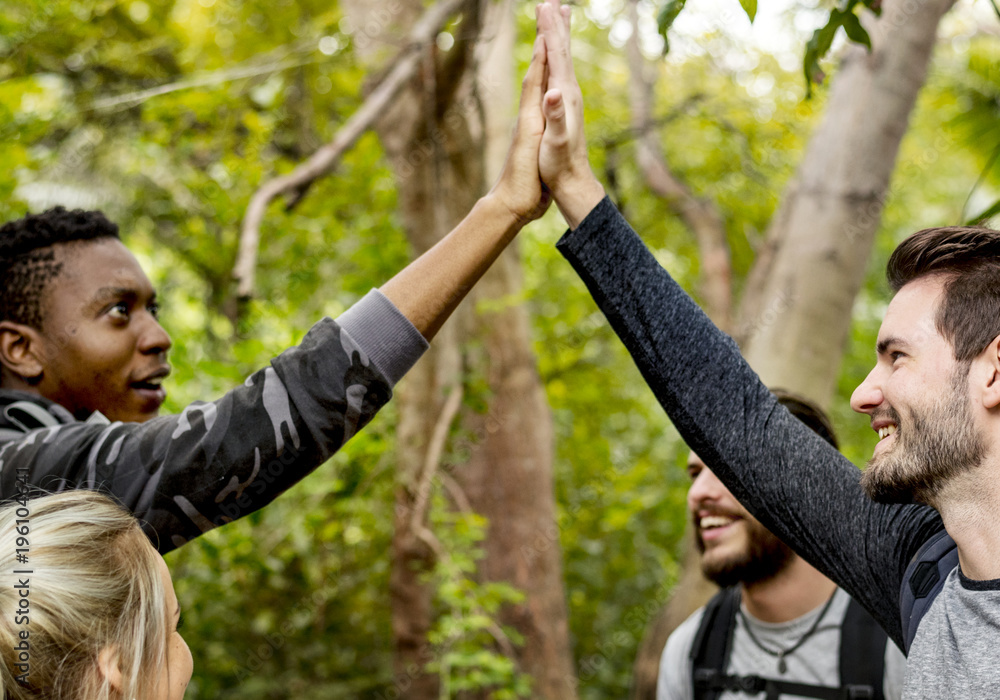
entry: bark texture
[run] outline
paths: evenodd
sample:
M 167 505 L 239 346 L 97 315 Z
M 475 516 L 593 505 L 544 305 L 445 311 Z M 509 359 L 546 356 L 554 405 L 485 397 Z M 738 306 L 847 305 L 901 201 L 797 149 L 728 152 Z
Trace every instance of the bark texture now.
M 470 508 L 490 520 L 478 576 L 484 581 L 507 581 L 526 593 L 525 603 L 504 609 L 500 622 L 517 628 L 525 642 L 515 649 L 496 628 L 499 650 L 513 657 L 520 670 L 534 677 L 533 698 L 576 698 L 553 492 L 551 420 L 531 347 L 527 314 L 518 302 L 522 281 L 516 249 L 505 252 L 437 336 L 427 356 L 412 370 L 397 392 L 399 481 L 391 578 L 392 612 L 398 697 L 422 700 L 441 697 L 439 678 L 422 670 L 435 657 L 426 635 L 433 623 L 432 594 L 422 578 L 444 553 L 427 525 L 427 488 L 443 488 L 455 508 Z M 457 43 L 446 52 L 429 45 L 420 71 L 377 122 L 377 131 L 396 174 L 401 216 L 415 256 L 427 250 L 464 217 L 498 171 L 508 144 L 516 108 L 512 65 L 513 21 L 511 4 L 469 1 L 462 7 L 462 20 L 453 30 Z M 379 44 L 399 35 L 420 11 L 421 3 L 390 0 L 378 4 L 350 2 L 348 13 L 356 30 L 386 25 L 360 52 L 374 66 L 385 51 Z M 436 436 L 447 435 L 450 426 L 461 439 L 447 443 L 456 458 L 444 466 Z M 457 394 L 471 399 L 455 415 L 448 403 Z M 485 404 L 485 411 L 468 407 Z

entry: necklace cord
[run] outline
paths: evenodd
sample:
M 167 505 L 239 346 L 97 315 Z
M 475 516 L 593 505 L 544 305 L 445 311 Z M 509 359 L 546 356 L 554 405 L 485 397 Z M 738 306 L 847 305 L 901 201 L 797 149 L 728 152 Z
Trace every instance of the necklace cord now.
M 747 618 L 743 612 L 741 604 L 737 608 L 737 613 L 742 621 L 749 637 L 759 649 L 772 656 L 778 657 L 781 667 L 784 667 L 784 657 L 790 654 L 796 650 L 810 637 L 816 632 L 820 623 L 830 608 L 837 591 L 836 588 L 833 593 L 824 605 L 816 619 L 810 627 L 793 645 L 786 649 L 773 650 L 761 643 L 754 634 Z M 784 673 L 784 668 L 779 668 L 780 672 Z

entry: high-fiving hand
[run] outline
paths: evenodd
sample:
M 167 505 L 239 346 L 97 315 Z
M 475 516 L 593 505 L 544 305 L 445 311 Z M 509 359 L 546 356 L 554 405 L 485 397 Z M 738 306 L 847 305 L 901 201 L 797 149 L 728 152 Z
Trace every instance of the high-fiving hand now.
M 536 8 L 538 35 L 543 39 L 546 51 L 548 80 L 542 103 L 545 125 L 538 157 L 538 168 L 542 180 L 551 192 L 570 228 L 575 228 L 582 220 L 604 197 L 604 190 L 595 176 L 589 163 L 583 126 L 583 104 L 582 93 L 575 75 L 570 50 L 570 7 L 560 5 L 560 0 L 546 0 Z
M 490 193 L 510 210 L 521 225 L 538 218 L 546 211 L 551 202 L 551 196 L 543 189 L 538 172 L 538 152 L 546 123 L 541 110 L 547 59 L 543 38 L 537 36 L 531 62 L 522 84 L 521 98 L 517 122 L 511 144 L 500 176 Z

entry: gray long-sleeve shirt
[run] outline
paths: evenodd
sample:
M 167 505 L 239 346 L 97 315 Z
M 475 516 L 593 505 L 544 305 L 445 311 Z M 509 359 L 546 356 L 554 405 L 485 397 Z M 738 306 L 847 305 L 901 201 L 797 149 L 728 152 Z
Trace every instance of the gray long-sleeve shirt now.
M 919 547 L 944 526 L 935 510 L 921 505 L 886 505 L 874 503 L 860 490 L 859 472 L 849 461 L 781 407 L 741 356 L 735 343 L 717 328 L 659 264 L 607 198 L 577 228 L 562 238 L 557 246 L 578 272 L 684 439 L 755 517 L 806 559 L 862 603 L 895 641 L 901 645 L 900 590 L 904 570 Z M 956 570 L 921 622 L 910 653 L 904 698 L 977 698 L 1000 696 L 1000 581 L 970 582 Z
M 51 492 L 72 488 L 98 488 L 109 493 L 134 512 L 162 554 L 209 530 L 261 508 L 320 465 L 370 420 L 390 398 L 392 387 L 422 354 L 428 343 L 386 297 L 374 290 L 335 321 L 324 318 L 309 331 L 300 344 L 282 353 L 236 388 L 212 403 L 195 402 L 176 415 L 162 416 L 144 423 L 110 423 L 97 413 L 86 422 L 75 421 L 64 408 L 34 395 L 0 390 L 0 501 L 17 495 L 19 481 Z

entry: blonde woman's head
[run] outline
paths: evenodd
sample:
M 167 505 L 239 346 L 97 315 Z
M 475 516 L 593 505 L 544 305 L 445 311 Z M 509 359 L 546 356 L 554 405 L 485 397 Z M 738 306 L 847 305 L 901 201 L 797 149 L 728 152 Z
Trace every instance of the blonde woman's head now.
M 191 653 L 176 630 L 179 610 L 167 567 L 129 512 L 98 492 L 71 491 L 30 500 L 24 505 L 9 502 L 0 507 L 0 684 L 9 700 L 180 700 L 191 675 Z

